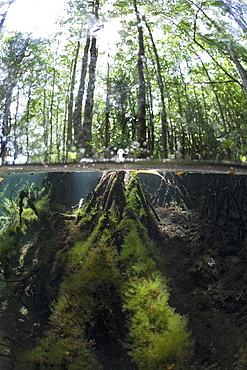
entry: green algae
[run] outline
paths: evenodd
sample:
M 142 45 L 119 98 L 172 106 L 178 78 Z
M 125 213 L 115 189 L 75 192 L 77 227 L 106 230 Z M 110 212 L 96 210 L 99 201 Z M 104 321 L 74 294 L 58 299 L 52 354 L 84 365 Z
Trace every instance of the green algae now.
M 156 243 L 152 237 L 158 230 L 138 180 L 134 175 L 125 190 L 117 175 L 105 192 L 97 200 L 97 188 L 96 198 L 91 198 L 89 204 L 84 207 L 76 221 L 69 226 L 72 246 L 67 255 L 66 271 L 57 300 L 53 304 L 50 320 L 51 327 L 40 341 L 37 347 L 21 356 L 22 365 L 29 369 L 39 368 L 92 369 L 101 369 L 100 359 L 95 353 L 94 348 L 106 343 L 128 342 L 128 352 L 138 369 L 166 369 L 171 368 L 182 369 L 192 350 L 193 342 L 187 329 L 187 319 L 177 313 L 169 305 L 169 289 L 165 277 L 160 273 L 155 260 Z M 114 195 L 115 187 L 122 190 L 121 207 L 115 202 L 119 195 Z

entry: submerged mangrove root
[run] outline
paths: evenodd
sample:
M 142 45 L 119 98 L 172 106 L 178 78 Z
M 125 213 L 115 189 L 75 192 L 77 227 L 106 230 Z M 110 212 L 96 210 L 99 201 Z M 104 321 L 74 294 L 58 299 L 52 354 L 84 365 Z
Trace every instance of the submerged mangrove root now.
M 124 171 L 105 173 L 85 206 L 78 213 L 76 219 L 69 224 L 72 248 L 68 251 L 66 271 L 57 301 L 53 305 L 52 314 L 50 318 L 51 328 L 41 340 L 38 346 L 22 355 L 20 359 L 24 369 L 80 369 L 95 370 L 109 367 L 106 360 L 110 363 L 115 354 L 119 366 L 129 364 L 129 369 L 161 370 L 174 368 L 182 369 L 192 350 L 192 341 L 186 328 L 187 320 L 170 307 L 168 302 L 169 296 L 166 280 L 157 267 L 155 256 L 158 229 L 148 202 L 135 175 L 129 178 Z

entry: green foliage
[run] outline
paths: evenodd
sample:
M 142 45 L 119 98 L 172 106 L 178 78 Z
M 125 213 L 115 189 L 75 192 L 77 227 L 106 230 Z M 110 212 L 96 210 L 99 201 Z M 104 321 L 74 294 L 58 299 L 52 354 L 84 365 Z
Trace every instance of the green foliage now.
M 161 119 L 165 106 L 167 121 L 166 144 L 169 157 L 215 160 L 220 154 L 221 159 L 241 160 L 246 151 L 246 85 L 243 78 L 246 68 L 246 7 L 243 2 L 231 4 L 220 1 L 203 2 L 200 6 L 189 1 L 173 0 L 166 3 L 148 0 L 136 3 L 142 16 L 141 24 L 143 32 L 145 52 L 146 112 L 147 144 L 151 157 L 161 158 L 163 154 L 162 129 L 164 129 Z M 79 39 L 81 50 L 85 46 L 87 33 L 86 28 L 81 26 L 89 21 L 88 15 L 93 12 L 94 2 L 69 1 L 67 19 L 62 20 L 60 32 L 51 40 L 33 39 L 20 33 L 5 33 L 1 36 L 0 61 L 3 72 L 3 81 L 0 87 L 0 109 L 4 112 L 7 93 L 10 86 L 12 92 L 9 116 L 15 117 L 15 123 L 8 128 L 7 139 L 15 143 L 10 155 L 27 154 L 28 160 L 42 163 L 49 161 L 55 162 L 73 161 L 84 155 L 82 151 L 75 152 L 76 142 L 73 132 L 68 144 L 68 112 L 73 113 L 75 109 L 76 91 L 80 79 L 81 51 L 76 64 L 75 50 Z M 114 1 L 110 7 L 105 3 L 99 5 L 100 20 L 106 25 L 98 30 L 99 38 L 98 46 L 99 50 L 94 101 L 92 137 L 89 141 L 96 157 L 101 156 L 106 145 L 113 157 L 119 147 L 129 148 L 129 156 L 135 157 L 141 154 L 138 145 L 138 75 L 136 53 L 138 46 L 138 32 L 135 20 L 133 2 L 127 1 Z M 115 37 L 110 37 L 103 31 L 116 26 Z M 66 42 L 57 47 L 60 35 L 66 34 Z M 231 141 L 225 140 L 234 132 L 234 137 Z M 107 50 L 106 44 L 111 48 L 110 58 Z M 156 53 L 151 41 L 153 35 Z M 103 38 L 108 38 L 109 43 L 102 42 Z M 20 111 L 19 101 L 22 107 Z

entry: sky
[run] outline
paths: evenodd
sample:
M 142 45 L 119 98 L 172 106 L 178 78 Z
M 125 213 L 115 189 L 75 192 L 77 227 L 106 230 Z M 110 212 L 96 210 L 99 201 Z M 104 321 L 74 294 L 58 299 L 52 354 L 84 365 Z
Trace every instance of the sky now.
M 55 32 L 55 21 L 65 13 L 65 8 L 66 0 L 17 0 L 10 6 L 4 26 L 10 31 L 18 31 L 32 33 L 34 37 L 47 37 Z
M 59 25 L 55 24 L 56 20 L 63 18 L 66 14 L 66 5 L 68 0 L 16 0 L 10 7 L 8 11 L 4 26 L 7 31 L 19 31 L 25 33 L 31 33 L 34 38 L 40 38 L 38 37 L 48 38 L 53 36 L 59 28 Z M 112 48 L 115 48 L 115 44 L 118 38 L 117 31 L 120 27 L 119 19 L 113 19 L 104 23 L 104 26 L 97 34 L 101 48 L 111 51 Z

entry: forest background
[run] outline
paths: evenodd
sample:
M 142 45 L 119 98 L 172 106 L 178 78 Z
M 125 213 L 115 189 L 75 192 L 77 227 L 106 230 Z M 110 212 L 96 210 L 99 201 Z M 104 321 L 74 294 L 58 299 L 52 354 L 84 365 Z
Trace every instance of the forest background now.
M 243 0 L 211 0 L 207 1 L 191 0 L 108 0 L 68 0 L 65 4 L 65 11 L 57 23 L 56 32 L 46 37 L 38 37 L 30 32 L 10 31 L 5 25 L 14 0 L 2 0 L 0 20 L 0 153 L 3 163 L 34 163 L 66 162 L 89 158 L 112 158 L 121 147 L 129 157 L 246 161 L 247 135 L 247 3 Z

